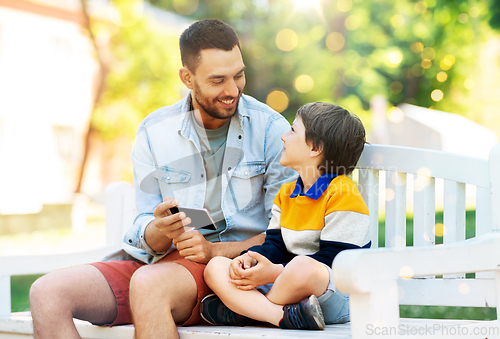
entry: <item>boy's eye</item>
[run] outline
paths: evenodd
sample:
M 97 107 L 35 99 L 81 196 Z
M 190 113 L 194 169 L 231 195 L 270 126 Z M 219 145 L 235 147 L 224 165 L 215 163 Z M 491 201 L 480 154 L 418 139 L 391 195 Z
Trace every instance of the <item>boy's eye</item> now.
M 291 131 L 294 132 L 295 132 L 294 128 L 292 127 L 291 126 Z

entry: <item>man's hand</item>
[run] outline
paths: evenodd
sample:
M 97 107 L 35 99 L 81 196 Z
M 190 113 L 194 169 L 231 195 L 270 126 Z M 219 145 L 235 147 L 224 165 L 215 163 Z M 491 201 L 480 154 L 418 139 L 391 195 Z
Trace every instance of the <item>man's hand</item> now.
M 213 257 L 213 244 L 205 239 L 205 237 L 198 231 L 193 228 L 182 233 L 177 237 L 173 239 L 173 243 L 177 248 L 180 255 L 186 259 L 203 264 L 207 264 L 209 260 Z
M 185 231 L 184 226 L 191 224 L 191 219 L 182 212 L 174 214 L 170 213 L 170 208 L 178 205 L 178 202 L 172 198 L 165 198 L 162 203 L 161 203 L 154 209 L 153 213 L 155 217 L 154 225 L 162 234 L 171 239 L 177 238 L 181 234 Z
M 284 268 L 284 266 L 280 264 L 274 264 L 265 257 L 256 252 L 248 251 L 247 253 L 233 260 L 230 266 L 229 272 L 231 280 L 229 282 L 235 285 L 238 289 L 245 290 L 250 290 L 262 285 L 269 283 L 273 283 L 282 272 Z

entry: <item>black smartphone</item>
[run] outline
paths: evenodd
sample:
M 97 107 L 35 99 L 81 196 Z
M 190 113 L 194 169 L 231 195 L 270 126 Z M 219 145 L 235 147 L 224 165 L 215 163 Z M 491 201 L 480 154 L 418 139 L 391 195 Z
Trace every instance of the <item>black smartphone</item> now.
M 170 213 L 175 214 L 181 212 L 183 212 L 191 219 L 191 223 L 187 227 L 194 227 L 198 229 L 202 229 L 217 230 L 215 223 L 209 213 L 207 209 L 203 208 L 195 208 L 179 207 L 178 206 L 170 208 Z

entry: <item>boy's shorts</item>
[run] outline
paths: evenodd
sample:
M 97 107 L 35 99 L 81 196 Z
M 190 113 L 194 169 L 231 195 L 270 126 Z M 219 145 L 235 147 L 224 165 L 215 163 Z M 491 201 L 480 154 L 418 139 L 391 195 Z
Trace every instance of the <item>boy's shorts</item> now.
M 333 282 L 332 269 L 329 265 L 325 265 L 329 272 L 330 281 L 326 291 L 323 295 L 319 296 L 318 298 L 325 320 L 325 324 L 336 324 L 348 322 L 350 320 L 349 303 L 349 296 L 336 290 L 335 286 Z
M 115 296 L 117 303 L 118 314 L 116 318 L 112 323 L 104 324 L 94 324 L 102 326 L 113 326 L 127 324 L 132 324 L 132 317 L 130 309 L 129 296 L 129 287 L 131 278 L 137 269 L 145 264 L 134 261 L 109 261 L 107 262 L 98 262 L 90 264 L 101 271 L 107 281 Z M 212 292 L 205 283 L 203 277 L 203 273 L 206 265 L 194 262 L 181 257 L 178 251 L 173 251 L 158 262 L 171 262 L 179 264 L 186 268 L 191 274 L 195 280 L 198 292 L 197 297 L 197 302 L 190 317 L 182 326 L 186 326 L 200 324 L 205 324 L 204 320 L 201 318 L 199 310 L 201 300 L 207 295 Z

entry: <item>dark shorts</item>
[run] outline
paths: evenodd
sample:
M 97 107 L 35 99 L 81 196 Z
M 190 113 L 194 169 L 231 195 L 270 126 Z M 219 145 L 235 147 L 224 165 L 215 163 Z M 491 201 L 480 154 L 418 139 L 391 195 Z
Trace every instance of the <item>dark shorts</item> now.
M 112 323 L 106 324 L 97 324 L 103 326 L 111 326 L 127 324 L 132 324 L 132 319 L 129 301 L 129 287 L 131 278 L 135 271 L 145 264 L 133 261 L 110 261 L 108 262 L 100 262 L 92 263 L 93 266 L 100 270 L 114 293 L 117 303 L 118 312 L 117 317 Z M 185 326 L 201 324 L 206 324 L 200 315 L 199 309 L 201 300 L 207 295 L 212 292 L 205 283 L 203 277 L 203 273 L 206 265 L 197 263 L 183 258 L 179 255 L 178 251 L 174 251 L 162 259 L 160 262 L 171 262 L 179 264 L 185 267 L 191 274 L 196 281 L 197 289 L 197 302 L 189 319 L 181 325 Z

